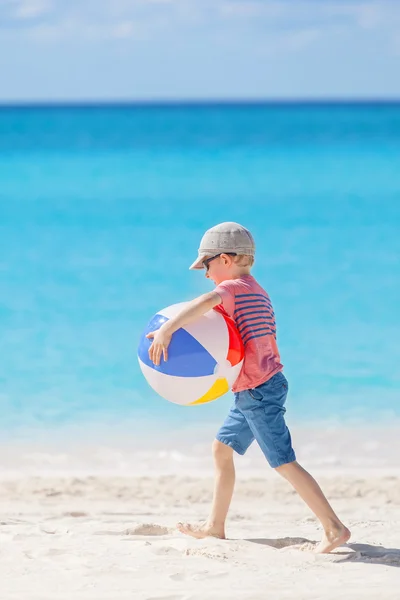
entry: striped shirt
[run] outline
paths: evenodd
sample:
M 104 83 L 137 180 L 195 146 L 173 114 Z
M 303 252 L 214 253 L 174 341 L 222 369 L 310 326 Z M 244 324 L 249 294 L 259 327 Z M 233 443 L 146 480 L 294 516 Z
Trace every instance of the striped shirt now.
M 215 290 L 221 298 L 223 310 L 234 319 L 243 341 L 245 350 L 244 357 L 244 362 L 240 373 L 232 388 L 233 393 L 256 387 L 269 379 L 284 368 L 281 363 L 276 341 L 276 327 L 274 311 L 269 296 L 251 275 L 244 275 L 237 279 L 227 280 L 218 285 Z

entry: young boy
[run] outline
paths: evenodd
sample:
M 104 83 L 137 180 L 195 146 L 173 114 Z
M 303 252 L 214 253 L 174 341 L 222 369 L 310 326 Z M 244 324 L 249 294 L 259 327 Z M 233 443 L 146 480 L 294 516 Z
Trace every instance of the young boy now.
M 161 358 L 168 361 L 168 346 L 175 331 L 214 308 L 223 309 L 234 319 L 243 340 L 245 351 L 243 367 L 233 387 L 235 401 L 213 444 L 213 454 L 215 467 L 215 485 L 211 512 L 207 521 L 202 525 L 177 524 L 180 531 L 196 538 L 211 536 L 225 539 L 225 522 L 233 493 L 235 478 L 233 452 L 243 455 L 252 442 L 256 440 L 270 465 L 292 485 L 320 521 L 324 530 L 323 540 L 315 548 L 315 552 L 328 553 L 350 539 L 350 532 L 337 517 L 315 480 L 297 461 L 292 445 L 290 433 L 285 423 L 284 417 L 288 383 L 283 373 L 276 341 L 276 328 L 274 314 L 269 296 L 249 272 L 254 262 L 255 246 L 253 238 L 249 231 L 237 223 L 226 222 L 209 229 L 202 238 L 196 261 L 191 265 L 190 269 L 205 269 L 205 275 L 216 284 L 214 291 L 203 295 L 194 300 L 174 318 L 168 321 L 157 331 L 147 334 L 153 341 L 148 353 L 154 364 L 159 365 Z

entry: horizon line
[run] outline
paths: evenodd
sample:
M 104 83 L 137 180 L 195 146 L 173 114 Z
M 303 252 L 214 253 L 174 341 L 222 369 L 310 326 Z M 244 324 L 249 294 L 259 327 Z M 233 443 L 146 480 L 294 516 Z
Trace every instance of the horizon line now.
M 395 105 L 400 104 L 400 95 L 398 98 L 364 97 L 320 98 L 316 97 L 282 98 L 234 98 L 178 99 L 92 99 L 52 100 L 14 100 L 0 101 L 0 109 L 21 108 L 63 108 L 130 107 L 170 107 L 233 106 L 286 106 L 301 105 L 305 106 L 326 105 Z

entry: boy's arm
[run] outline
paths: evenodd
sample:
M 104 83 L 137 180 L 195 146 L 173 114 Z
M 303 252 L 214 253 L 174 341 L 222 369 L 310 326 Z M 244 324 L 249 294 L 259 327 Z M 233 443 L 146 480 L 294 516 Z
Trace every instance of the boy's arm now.
M 193 300 L 176 316 L 165 323 L 162 327 L 166 331 L 170 332 L 172 334 L 180 328 L 196 320 L 204 314 L 222 302 L 221 297 L 216 292 L 212 291 L 201 296 Z
M 173 333 L 182 327 L 196 320 L 204 314 L 222 302 L 220 295 L 214 291 L 212 291 L 201 296 L 190 302 L 180 313 L 163 324 L 158 331 L 148 333 L 147 338 L 154 338 L 149 350 L 149 357 L 157 367 L 160 363 L 161 356 L 162 354 L 165 362 L 168 358 L 168 353 L 167 349 L 171 340 Z

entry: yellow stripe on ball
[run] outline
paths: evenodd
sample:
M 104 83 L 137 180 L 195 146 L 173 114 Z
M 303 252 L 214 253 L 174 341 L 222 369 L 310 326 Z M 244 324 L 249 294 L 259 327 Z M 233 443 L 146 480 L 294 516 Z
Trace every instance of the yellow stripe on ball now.
M 206 394 L 199 399 L 187 405 L 191 406 L 209 402 L 210 401 L 214 400 L 229 391 L 229 386 L 228 382 L 226 378 L 219 378 L 209 390 Z

